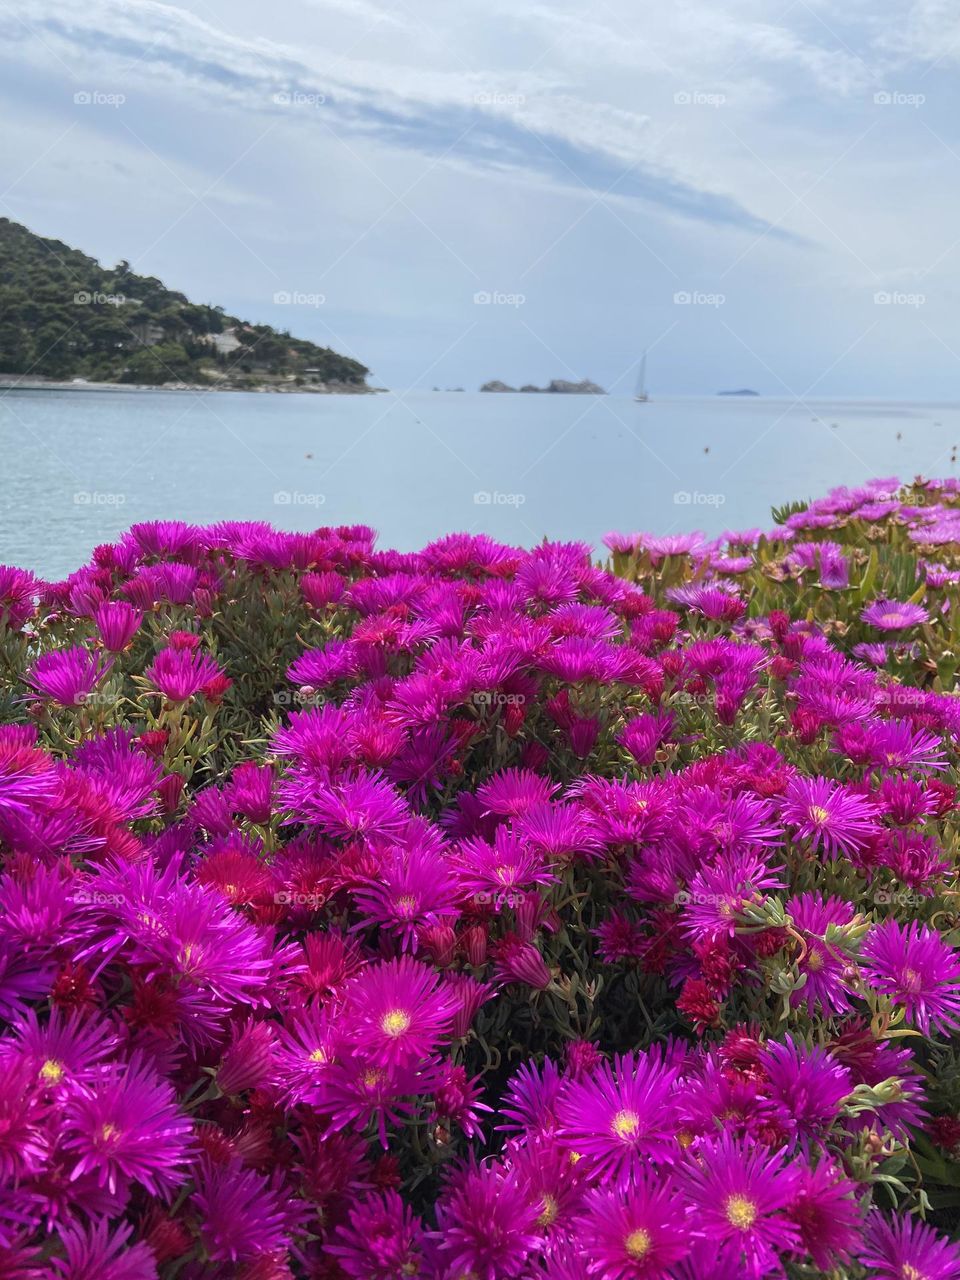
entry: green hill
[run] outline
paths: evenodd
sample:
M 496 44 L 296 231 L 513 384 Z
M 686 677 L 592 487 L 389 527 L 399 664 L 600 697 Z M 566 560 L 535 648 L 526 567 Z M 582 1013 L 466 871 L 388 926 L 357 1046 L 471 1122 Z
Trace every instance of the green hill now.
M 265 325 L 248 323 L 214 306 L 193 303 L 184 295 L 166 288 L 158 278 L 136 275 L 125 260 L 112 269 L 54 239 L 46 239 L 7 219 L 0 219 L 0 374 L 64 380 L 74 378 L 155 385 L 170 382 L 208 383 L 239 387 L 323 382 L 363 390 L 368 370 L 357 361 Z

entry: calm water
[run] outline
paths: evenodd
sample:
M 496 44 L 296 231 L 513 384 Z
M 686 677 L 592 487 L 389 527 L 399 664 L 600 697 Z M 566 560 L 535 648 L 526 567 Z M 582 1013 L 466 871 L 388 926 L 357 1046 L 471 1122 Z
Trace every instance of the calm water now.
M 58 577 L 79 566 L 94 547 L 136 521 L 164 517 L 204 523 L 224 518 L 258 518 L 292 530 L 327 524 L 366 523 L 379 529 L 382 543 L 408 551 L 449 530 L 483 531 L 507 542 L 529 545 L 545 535 L 598 543 L 606 530 L 707 531 L 768 525 L 770 504 L 819 494 L 836 483 L 858 483 L 872 476 L 952 474 L 951 451 L 960 441 L 960 406 L 730 398 L 658 399 L 641 406 L 627 398 L 431 393 L 353 397 L 225 393 L 8 391 L 0 394 L 0 559 Z

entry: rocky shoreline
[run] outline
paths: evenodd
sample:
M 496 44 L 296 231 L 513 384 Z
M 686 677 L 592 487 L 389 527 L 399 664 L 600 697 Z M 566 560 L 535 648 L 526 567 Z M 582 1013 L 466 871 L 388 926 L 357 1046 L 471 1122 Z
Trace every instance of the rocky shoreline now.
M 387 389 L 346 383 L 263 384 L 248 386 L 218 383 L 201 383 L 169 382 L 161 384 L 149 384 L 87 381 L 83 380 L 60 381 L 49 379 L 0 378 L 0 393 L 10 390 L 33 391 L 104 392 L 130 392 L 187 391 L 195 393 L 206 392 L 235 392 L 280 394 L 349 395 L 379 394 Z

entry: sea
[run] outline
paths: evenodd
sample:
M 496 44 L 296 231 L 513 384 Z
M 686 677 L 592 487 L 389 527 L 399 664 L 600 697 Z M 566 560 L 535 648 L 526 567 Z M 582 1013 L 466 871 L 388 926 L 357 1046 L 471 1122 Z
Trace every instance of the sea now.
M 487 534 L 511 545 L 532 546 L 543 539 L 584 541 L 604 555 L 601 539 L 607 531 L 670 533 L 771 527 L 770 507 L 876 478 L 956 475 L 960 403 L 896 403 L 866 400 L 796 400 L 758 397 L 655 397 L 643 404 L 627 397 L 412 391 L 361 396 L 137 390 L 16 389 L 0 390 L 0 560 L 57 579 L 85 563 L 95 545 L 114 539 L 134 522 L 163 518 L 203 524 L 225 519 L 264 520 L 282 529 L 309 530 L 325 525 L 366 524 L 378 530 L 380 546 L 412 551 L 453 530 Z

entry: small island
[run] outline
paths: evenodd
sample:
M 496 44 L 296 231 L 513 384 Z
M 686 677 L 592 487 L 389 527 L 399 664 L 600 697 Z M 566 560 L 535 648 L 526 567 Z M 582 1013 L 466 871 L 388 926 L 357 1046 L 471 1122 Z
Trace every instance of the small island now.
M 736 389 L 732 390 L 721 390 L 716 394 L 719 396 L 754 397 L 758 397 L 760 393 L 752 389 Z
M 546 387 L 539 387 L 532 384 L 526 384 L 517 389 L 499 380 L 493 380 L 485 383 L 478 389 L 482 392 L 505 393 L 568 394 L 587 395 L 607 395 L 606 391 L 597 384 L 587 379 L 577 382 L 554 378 Z

